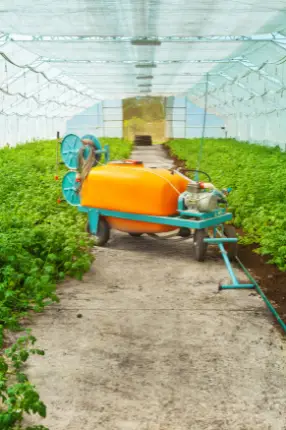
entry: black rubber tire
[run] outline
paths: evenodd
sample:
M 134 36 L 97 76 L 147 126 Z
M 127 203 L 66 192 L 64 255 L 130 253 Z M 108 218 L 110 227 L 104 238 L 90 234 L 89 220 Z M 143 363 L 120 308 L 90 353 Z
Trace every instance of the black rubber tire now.
M 200 262 L 204 261 L 206 255 L 207 249 L 208 244 L 204 242 L 204 238 L 208 237 L 208 235 L 205 229 L 196 229 L 194 235 L 194 243 L 195 259 Z
M 178 235 L 179 236 L 183 238 L 186 238 L 191 236 L 191 234 L 192 234 L 190 229 L 182 227 L 179 232 Z
M 98 226 L 98 230 L 96 235 L 92 234 L 90 231 L 89 222 L 87 222 L 87 226 L 86 229 L 88 233 L 93 235 L 95 237 L 97 246 L 103 246 L 107 243 L 110 238 L 110 228 L 108 223 L 104 218 L 100 218 L 99 221 Z
M 135 237 L 140 237 L 144 234 L 142 233 L 128 233 L 130 236 Z
M 235 243 L 225 243 L 224 245 L 226 252 L 227 250 L 229 260 L 231 261 L 235 260 L 236 257 L 238 253 L 238 246 L 237 242 Z M 224 225 L 224 235 L 228 238 L 235 238 L 237 237 L 236 230 L 232 225 Z

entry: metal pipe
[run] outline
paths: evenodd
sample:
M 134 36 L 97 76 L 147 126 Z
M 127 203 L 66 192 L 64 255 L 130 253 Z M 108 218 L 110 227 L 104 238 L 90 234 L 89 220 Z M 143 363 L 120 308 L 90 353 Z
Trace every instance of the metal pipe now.
M 206 127 L 207 114 L 208 102 L 208 94 L 209 80 L 209 76 L 207 72 L 206 77 L 206 86 L 205 90 L 204 107 L 204 114 L 203 119 L 202 134 L 201 139 L 199 152 L 198 156 L 197 167 L 197 172 L 200 168 L 200 164 L 201 164 L 203 150 L 204 142 Z M 195 176 L 195 180 L 199 181 L 199 178 L 198 171 Z
M 238 239 L 236 238 L 206 238 L 205 237 L 204 242 L 212 244 L 229 243 L 237 243 L 238 241 Z
M 221 284 L 220 289 L 251 289 L 255 288 L 253 284 L 237 284 L 235 285 L 222 285 Z
M 273 32 L 271 33 L 252 34 L 244 35 L 217 35 L 195 36 L 140 36 L 136 37 L 130 36 L 107 36 L 89 35 L 85 36 L 81 35 L 54 35 L 7 33 L 2 33 L 0 37 L 0 41 L 9 42 L 7 41 L 26 43 L 37 42 L 35 43 L 43 42 L 56 43 L 60 42 L 65 43 L 82 43 L 86 42 L 103 43 L 117 42 L 125 43 L 142 44 L 149 43 L 147 44 L 170 43 L 199 43 L 212 42 L 216 43 L 245 42 L 268 42 L 285 43 L 286 36 L 278 32 Z
M 235 285 L 239 285 L 239 283 L 235 275 L 231 265 L 226 251 L 222 243 L 218 243 L 219 248 L 223 257 L 225 263 L 228 271 L 232 280 L 234 286 Z

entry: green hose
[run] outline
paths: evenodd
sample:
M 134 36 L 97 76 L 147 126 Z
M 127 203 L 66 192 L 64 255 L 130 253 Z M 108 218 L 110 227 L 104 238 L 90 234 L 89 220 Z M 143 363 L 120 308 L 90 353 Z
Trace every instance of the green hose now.
M 248 278 L 254 285 L 256 290 L 259 294 L 263 300 L 270 311 L 274 316 L 282 328 L 285 333 L 286 333 L 286 324 L 285 324 L 276 310 L 267 298 L 259 286 L 238 257 L 236 257 L 236 259 L 238 263 Z

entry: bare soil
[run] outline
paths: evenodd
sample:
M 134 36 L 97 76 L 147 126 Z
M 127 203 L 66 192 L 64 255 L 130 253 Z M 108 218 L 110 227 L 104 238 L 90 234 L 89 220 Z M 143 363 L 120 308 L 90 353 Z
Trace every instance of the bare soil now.
M 258 247 L 257 243 L 252 245 L 247 246 L 239 245 L 239 257 L 245 266 L 255 278 L 263 290 L 267 297 L 274 305 L 283 320 L 286 322 L 286 272 L 281 272 L 274 264 L 268 264 L 269 258 L 260 255 L 254 252 Z M 237 230 L 239 234 L 243 235 L 243 231 Z

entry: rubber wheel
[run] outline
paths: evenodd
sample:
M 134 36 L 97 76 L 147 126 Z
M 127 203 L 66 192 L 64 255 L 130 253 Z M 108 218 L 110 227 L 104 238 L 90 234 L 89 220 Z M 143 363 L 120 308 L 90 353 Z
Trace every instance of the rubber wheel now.
M 144 234 L 142 233 L 129 233 L 130 236 L 135 237 L 140 237 Z
M 178 236 L 185 238 L 190 237 L 191 235 L 191 230 L 187 228 L 182 227 L 181 229 L 180 227 L 180 230 L 178 234 Z
M 98 224 L 98 230 L 96 235 L 95 235 L 90 232 L 90 229 L 89 222 L 87 222 L 87 227 L 86 229 L 88 233 L 93 235 L 95 237 L 97 246 L 103 246 L 107 243 L 110 238 L 110 228 L 108 223 L 104 218 L 100 218 Z
M 208 237 L 207 233 L 205 229 L 196 229 L 194 235 L 194 244 L 195 256 L 196 260 L 201 262 L 205 260 L 206 253 L 207 249 L 207 243 L 204 242 L 204 238 Z
M 238 246 L 237 242 L 235 243 L 225 243 L 224 245 L 226 252 L 227 250 L 229 260 L 233 261 L 237 255 L 238 251 Z M 237 237 L 236 230 L 232 225 L 224 225 L 224 235 L 228 238 L 235 238 Z

